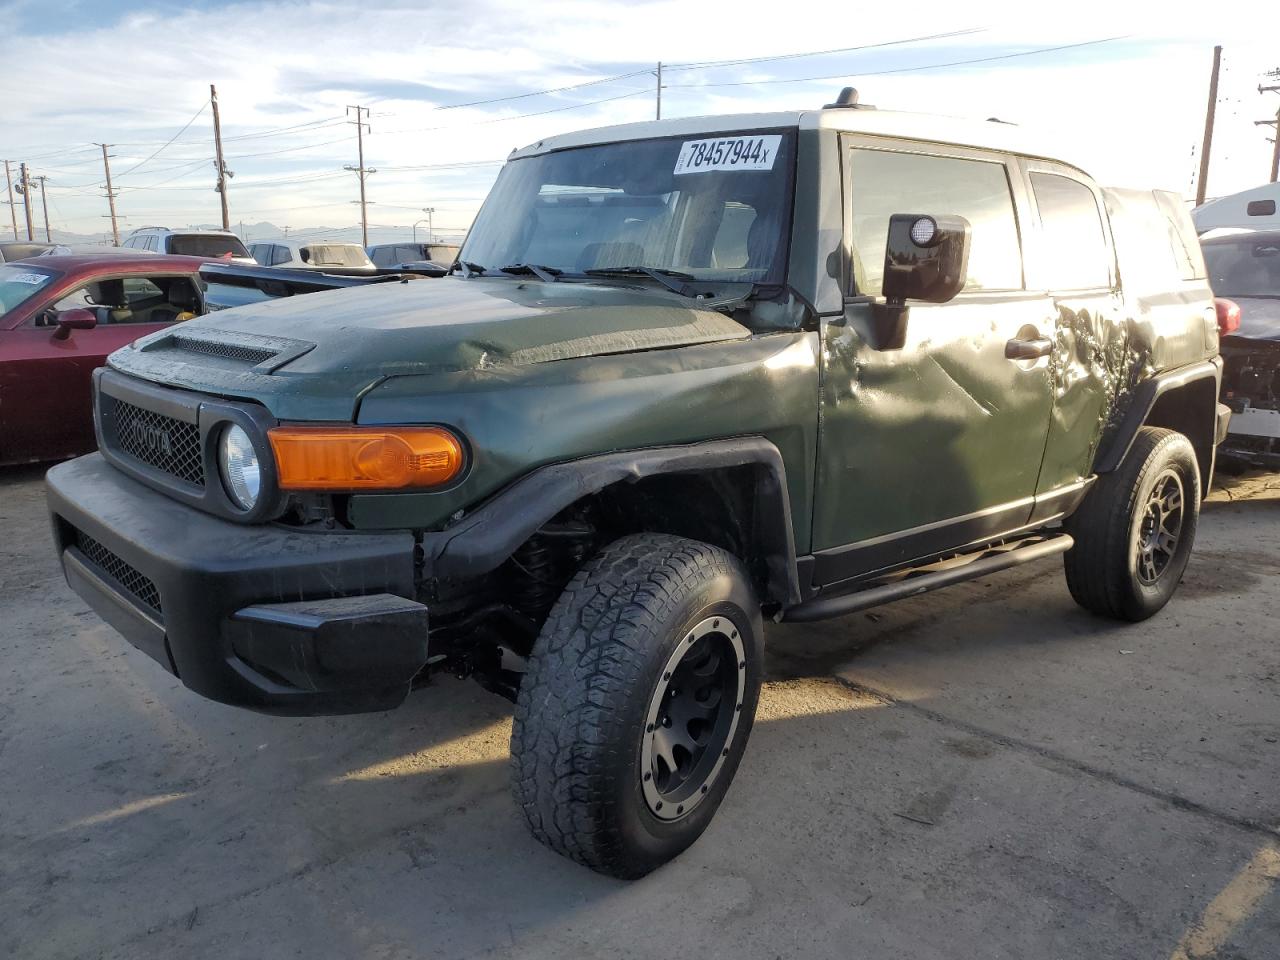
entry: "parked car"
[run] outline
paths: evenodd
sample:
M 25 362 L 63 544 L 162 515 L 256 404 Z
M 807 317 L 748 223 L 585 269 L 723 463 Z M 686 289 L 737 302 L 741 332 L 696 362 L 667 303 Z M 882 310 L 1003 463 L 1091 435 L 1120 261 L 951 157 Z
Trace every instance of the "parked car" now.
M 376 267 L 359 244 L 334 241 L 298 241 L 283 239 L 256 241 L 249 247 L 252 257 L 259 265 L 296 269 L 313 270 L 337 275 L 350 274 L 373 275 L 376 271 Z
M 0 465 L 65 458 L 95 448 L 91 411 L 91 375 L 111 351 L 137 338 L 196 315 L 277 298 L 384 281 L 391 277 L 340 277 L 270 269 L 219 260 L 165 256 L 121 248 L 99 248 L 96 253 L 59 254 L 59 246 L 30 261 L 0 268 Z
M 200 275 L 205 287 L 205 302 L 209 313 L 283 297 L 403 279 L 397 275 L 357 275 L 343 276 L 317 272 L 216 262 L 203 264 Z
M 37 256 L 54 248 L 52 244 L 23 241 L 0 241 L 0 263 L 11 262 Z
M 1223 400 L 1233 411 L 1222 453 L 1246 464 L 1280 469 L 1280 230 L 1260 231 L 1215 231 L 1200 240 L 1214 293 L 1230 302 L 1223 308 L 1225 333 L 1220 344 L 1224 361 Z
M 1158 613 L 1173 595 L 1193 547 L 1199 508 L 1228 412 L 1217 403 L 1221 373 L 1212 295 L 1193 244 L 1184 274 L 1168 234 L 1192 229 L 1176 206 L 1144 242 L 1117 247 L 1103 193 L 1090 177 L 1014 126 L 860 109 L 852 90 L 823 110 L 655 121 L 554 136 L 511 154 L 447 279 L 385 283 L 228 310 L 118 350 L 95 378 L 103 452 L 51 469 L 47 484 L 57 548 L 68 582 L 100 615 L 194 691 L 222 702 L 291 716 L 390 709 L 433 669 L 471 676 L 514 701 L 512 791 L 535 838 L 605 874 L 636 878 L 679 854 L 704 831 L 729 788 L 752 726 L 763 670 L 763 621 L 833 617 L 1058 554 L 1072 598 L 1097 615 L 1134 622 Z M 1130 273 L 1168 276 L 1156 299 L 1123 285 Z
M 1238 193 L 1213 199 L 1195 208 L 1191 214 L 1198 232 L 1203 234 L 1210 230 L 1222 228 L 1240 228 L 1258 230 L 1280 230 L 1280 212 L 1276 206 L 1280 201 L 1280 183 L 1267 183 Z
M 228 231 L 202 230 L 173 230 L 162 227 L 151 226 L 136 229 L 123 241 L 122 247 L 168 254 L 224 259 L 237 262 L 250 263 L 254 262 L 244 244 L 237 235 Z
M 155 255 L 126 257 L 102 254 L 94 256 L 41 256 L 30 260 L 0 265 L 0 465 L 69 457 L 95 448 L 91 408 L 91 375 L 111 352 L 133 340 L 204 312 L 198 275 L 201 259 Z
M 456 258 L 459 248 L 457 244 L 422 243 L 411 242 L 407 243 L 381 244 L 368 247 L 367 252 L 370 259 L 379 268 L 409 270 L 423 264 L 446 267 Z

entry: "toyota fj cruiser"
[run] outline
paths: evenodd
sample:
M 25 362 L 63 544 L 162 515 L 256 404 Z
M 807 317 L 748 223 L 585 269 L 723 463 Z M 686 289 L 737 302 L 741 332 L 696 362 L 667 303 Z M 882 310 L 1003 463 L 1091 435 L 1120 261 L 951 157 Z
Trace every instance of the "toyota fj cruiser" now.
M 762 621 L 832 617 L 1059 553 L 1071 595 L 1090 612 L 1129 621 L 1152 616 L 1170 599 L 1187 562 L 1225 419 L 1217 403 L 1221 370 L 1213 302 L 1191 226 L 1177 201 L 1152 192 L 1108 192 L 1007 124 L 933 119 L 863 108 L 849 92 L 825 110 L 656 121 L 558 136 L 512 153 L 447 279 L 340 290 L 240 307 L 144 338 L 114 354 L 95 380 L 99 452 L 51 469 L 47 494 L 66 580 L 106 620 L 194 691 L 224 703 L 289 715 L 389 710 L 433 670 L 470 675 L 515 701 L 511 786 L 536 838 L 596 870 L 635 878 L 677 855 L 702 833 L 725 795 L 748 740 L 762 679 Z

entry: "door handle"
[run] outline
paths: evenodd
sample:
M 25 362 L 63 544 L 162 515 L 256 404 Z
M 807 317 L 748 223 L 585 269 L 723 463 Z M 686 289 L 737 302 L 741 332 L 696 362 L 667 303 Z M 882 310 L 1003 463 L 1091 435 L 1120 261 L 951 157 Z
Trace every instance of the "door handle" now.
M 1015 360 L 1035 360 L 1048 355 L 1052 351 L 1053 343 L 1048 337 L 1036 337 L 1025 339 L 1011 339 L 1006 343 L 1005 352 L 1006 359 Z

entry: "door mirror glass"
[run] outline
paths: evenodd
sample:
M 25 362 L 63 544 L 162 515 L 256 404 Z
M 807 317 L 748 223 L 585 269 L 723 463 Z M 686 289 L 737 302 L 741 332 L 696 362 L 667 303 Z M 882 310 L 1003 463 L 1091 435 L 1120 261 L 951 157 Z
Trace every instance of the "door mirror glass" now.
M 883 294 L 889 302 L 900 302 L 911 299 L 944 304 L 954 298 L 965 285 L 969 249 L 970 227 L 968 221 L 958 216 L 939 217 L 913 214 L 895 214 L 890 217 L 886 247 L 883 280 Z

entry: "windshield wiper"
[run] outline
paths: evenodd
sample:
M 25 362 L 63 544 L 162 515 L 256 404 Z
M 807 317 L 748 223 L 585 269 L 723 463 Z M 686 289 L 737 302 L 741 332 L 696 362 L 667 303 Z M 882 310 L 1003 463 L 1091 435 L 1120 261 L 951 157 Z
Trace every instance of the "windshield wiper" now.
M 464 260 L 456 260 L 450 268 L 449 273 L 453 272 L 454 267 L 461 267 L 464 278 L 469 278 L 473 275 L 482 276 L 486 273 L 487 268 L 473 262 Z
M 564 271 L 558 268 L 522 262 L 498 268 L 501 272 L 509 274 L 522 274 L 533 275 L 543 282 L 555 282 Z
M 689 297 L 686 282 L 697 280 L 693 275 L 676 270 L 638 266 L 624 266 L 593 268 L 582 271 L 589 276 L 647 276 L 674 292 Z

